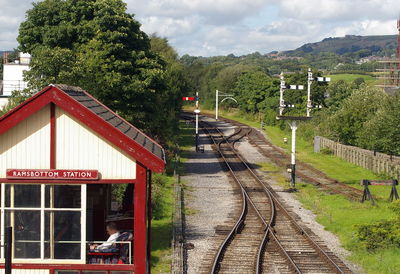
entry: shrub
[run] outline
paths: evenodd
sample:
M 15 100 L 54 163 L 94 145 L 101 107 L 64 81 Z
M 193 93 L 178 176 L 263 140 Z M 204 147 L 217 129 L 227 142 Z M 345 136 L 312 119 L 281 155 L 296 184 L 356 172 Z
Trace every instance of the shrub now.
M 396 217 L 392 219 L 388 220 L 383 220 L 373 224 L 362 225 L 358 225 L 356 235 L 361 244 L 369 251 L 373 251 L 377 249 L 381 249 L 393 247 L 400 248 L 400 200 L 397 200 L 390 205 L 391 210 L 396 213 Z
M 164 195 L 167 182 L 167 177 L 164 175 L 158 174 L 154 174 L 152 178 L 152 195 L 151 199 L 152 211 L 152 217 L 157 220 L 157 219 L 161 219 L 164 215 L 165 201 L 165 195 Z

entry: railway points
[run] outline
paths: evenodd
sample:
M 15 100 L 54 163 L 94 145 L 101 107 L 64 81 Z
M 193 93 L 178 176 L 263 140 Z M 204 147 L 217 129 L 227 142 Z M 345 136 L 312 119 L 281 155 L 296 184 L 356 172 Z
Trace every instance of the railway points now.
M 284 255 L 285 252 L 279 253 L 275 251 L 279 250 L 279 244 L 271 245 L 268 246 L 267 250 L 258 254 L 260 243 L 264 237 L 268 239 L 272 241 L 273 236 L 279 235 L 275 228 L 271 230 L 270 234 L 266 237 L 262 230 L 260 232 L 260 227 L 264 226 L 265 232 L 269 230 L 265 224 L 267 219 L 268 205 L 265 209 L 261 205 L 265 203 L 259 202 L 259 198 L 263 196 L 262 191 L 263 187 L 253 187 L 249 185 L 243 185 L 238 189 L 246 189 L 247 193 L 242 200 L 252 201 L 255 206 L 252 210 L 248 204 L 247 209 L 243 211 L 243 205 L 241 212 L 246 211 L 246 216 L 244 220 L 238 219 L 232 227 L 232 230 L 228 231 L 224 225 L 225 229 L 221 229 L 219 234 L 235 235 L 239 235 L 239 238 L 248 239 L 244 242 L 253 243 L 257 242 L 257 244 L 241 244 L 238 238 L 229 239 L 229 237 L 222 240 L 219 237 L 219 241 L 230 243 L 226 248 L 220 246 L 218 254 L 224 253 L 220 257 L 225 258 L 229 263 L 215 263 L 215 259 L 214 262 L 214 271 L 212 268 L 207 270 L 203 265 L 201 273 L 230 273 L 273 273 L 273 270 L 280 269 L 280 273 L 285 273 L 286 270 L 289 273 L 297 272 L 298 273 L 348 273 L 355 272 L 346 266 L 335 256 L 331 263 L 326 263 L 327 258 L 333 253 L 329 251 L 323 251 L 327 247 L 322 242 L 310 229 L 306 228 L 300 235 L 312 233 L 315 240 L 316 246 L 321 245 L 323 252 L 321 254 L 326 253 L 325 261 L 316 264 L 318 267 L 313 270 L 313 267 L 308 268 L 307 263 L 301 261 L 300 257 L 308 257 L 302 251 L 298 251 L 302 256 L 296 258 L 296 254 L 289 254 Z M 248 127 L 244 127 L 240 130 L 238 129 L 232 136 L 225 141 L 225 145 L 223 149 L 219 149 L 222 153 L 221 159 L 225 157 L 234 166 L 233 169 L 244 170 L 240 163 L 233 163 L 234 155 L 229 153 L 227 143 L 235 140 L 242 143 L 241 135 L 245 135 L 249 137 L 252 130 Z M 275 257 L 276 262 L 270 264 L 268 263 L 264 264 L 265 256 L 270 256 L 267 261 Z M 209 254 L 204 256 L 202 261 L 204 265 L 213 256 Z M 293 244 L 293 241 L 289 240 L 286 244 L 292 249 L 297 244 Z M 240 262 L 235 271 L 235 266 L 230 266 L 231 263 L 238 263 L 238 257 Z M 335 270 L 326 265 L 334 266 L 336 264 L 341 265 Z M 223 139 L 221 137 L 215 137 L 218 144 Z M 293 260 L 292 266 L 288 266 L 285 262 L 291 261 L 289 260 Z M 261 212 L 262 218 L 257 218 L 257 211 Z M 230 213 L 231 216 L 244 215 L 237 213 Z M 234 247 L 236 244 L 242 247 L 238 250 Z M 249 248 L 253 251 L 245 251 L 241 248 Z M 244 178 L 251 177 L 248 175 L 240 175 Z M 251 231 L 250 236 L 246 236 L 246 232 L 248 232 Z M 222 236 L 215 233 L 214 238 Z M 260 265 L 259 272 L 257 272 L 257 268 L 256 265 Z M 305 243 L 297 245 L 299 249 Z M 218 220 L 215 226 L 221 228 L 222 225 L 218 226 Z M 218 148 L 218 145 L 214 144 L 214 148 Z M 287 227 L 287 219 L 285 224 L 283 227 Z M 318 252 L 314 251 L 314 258 Z M 289 235 L 295 234 L 294 232 L 290 232 Z M 257 263 L 256 257 L 258 260 L 262 263 Z M 190 266 L 188 273 L 196 273 L 194 272 L 190 272 Z M 240 192 L 237 189 L 235 193 Z M 294 219 L 299 219 L 299 217 L 295 217 Z M 247 178 L 243 180 L 247 182 Z M 289 215 L 295 214 L 291 212 Z M 300 227 L 304 227 L 303 223 Z M 212 252 L 216 252 L 213 248 Z M 299 270 L 303 267 L 303 271 Z M 319 272 L 315 272 L 317 268 Z M 279 210 L 282 210 L 278 205 Z M 234 176 L 230 175 L 232 179 Z M 219 256 L 216 255 L 214 259 Z M 320 268 L 322 264 L 324 267 Z M 210 147 L 206 148 L 207 151 Z M 264 158 L 265 156 L 260 153 Z

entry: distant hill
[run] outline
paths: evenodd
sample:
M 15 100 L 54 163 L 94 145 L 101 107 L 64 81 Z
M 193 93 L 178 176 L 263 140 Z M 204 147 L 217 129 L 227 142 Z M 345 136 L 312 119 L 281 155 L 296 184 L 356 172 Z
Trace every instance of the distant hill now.
M 332 52 L 340 55 L 357 52 L 361 50 L 365 51 L 366 55 L 382 55 L 382 56 L 394 53 L 397 46 L 397 35 L 364 36 L 348 35 L 344 37 L 326 38 L 319 42 L 313 43 L 308 43 L 294 50 L 286 51 L 282 52 L 283 55 L 300 56 L 307 54 L 311 54 L 316 55 L 323 52 Z

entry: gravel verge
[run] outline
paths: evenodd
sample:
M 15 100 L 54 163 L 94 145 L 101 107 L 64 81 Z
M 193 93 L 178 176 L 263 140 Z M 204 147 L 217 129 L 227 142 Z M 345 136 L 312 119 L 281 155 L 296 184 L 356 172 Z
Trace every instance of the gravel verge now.
M 185 217 L 185 235 L 187 254 L 187 273 L 197 273 L 204 272 L 203 262 L 210 251 L 220 244 L 215 238 L 215 228 L 228 222 L 230 216 L 235 208 L 235 195 L 233 192 L 233 187 L 227 175 L 223 170 L 217 158 L 217 154 L 213 151 L 210 142 L 204 133 L 200 132 L 199 136 L 200 144 L 204 145 L 204 153 L 196 152 L 194 146 L 189 154 L 189 159 L 184 163 L 186 175 L 181 177 L 185 185 L 184 197 Z M 226 134 L 230 134 L 234 131 L 230 126 L 225 129 Z

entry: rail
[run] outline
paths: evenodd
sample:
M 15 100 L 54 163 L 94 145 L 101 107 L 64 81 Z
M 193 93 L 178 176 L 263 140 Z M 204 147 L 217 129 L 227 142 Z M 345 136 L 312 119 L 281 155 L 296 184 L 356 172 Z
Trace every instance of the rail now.
M 265 227 L 266 232 L 259 247 L 259 251 L 257 255 L 256 273 L 261 273 L 261 269 L 263 253 L 268 239 L 268 234 L 272 237 L 281 251 L 281 253 L 289 263 L 294 271 L 298 273 L 302 273 L 299 268 L 277 239 L 272 228 L 275 218 L 275 202 L 279 208 L 288 218 L 296 230 L 305 237 L 306 241 L 314 248 L 321 258 L 323 260 L 329 264 L 338 273 L 344 273 L 340 268 L 330 257 L 311 237 L 294 219 L 274 195 L 272 191 L 262 182 L 247 163 L 234 148 L 234 144 L 245 136 L 248 136 L 251 131 L 251 128 L 239 137 L 234 140 L 229 144 L 228 140 L 242 132 L 242 129 L 236 130 L 235 133 L 227 137 L 224 136 L 218 128 L 214 129 L 223 137 L 218 143 L 207 128 L 203 125 L 207 124 L 210 128 L 210 123 L 201 122 L 202 127 L 207 133 L 217 147 L 222 158 L 236 182 L 239 184 L 242 191 L 243 203 L 247 201 L 251 204 L 262 221 Z M 261 215 L 256 206 L 246 192 L 240 181 L 235 174 L 221 150 L 221 143 L 227 143 L 232 149 L 232 151 L 239 160 L 246 166 L 247 170 L 251 173 L 253 178 L 263 187 L 268 196 L 271 203 L 271 215 L 268 224 Z M 214 261 L 212 269 L 212 273 L 216 273 L 224 251 L 234 235 L 238 230 L 238 226 L 244 222 L 244 216 L 247 205 L 242 205 L 242 212 L 240 217 L 219 249 Z

